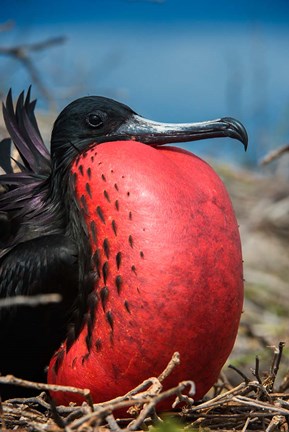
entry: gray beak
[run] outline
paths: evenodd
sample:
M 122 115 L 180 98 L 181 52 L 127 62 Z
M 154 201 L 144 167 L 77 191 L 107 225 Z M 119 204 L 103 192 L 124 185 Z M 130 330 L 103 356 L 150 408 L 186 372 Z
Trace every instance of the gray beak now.
M 247 133 L 243 125 L 238 121 L 229 117 L 208 121 L 192 123 L 161 123 L 145 119 L 139 115 L 133 114 L 126 122 L 122 124 L 116 132 L 118 137 L 125 136 L 126 140 L 128 136 L 132 139 L 154 146 L 178 142 L 186 142 L 211 138 L 222 137 L 228 137 L 233 138 L 242 142 L 246 151 L 248 144 L 248 138 Z

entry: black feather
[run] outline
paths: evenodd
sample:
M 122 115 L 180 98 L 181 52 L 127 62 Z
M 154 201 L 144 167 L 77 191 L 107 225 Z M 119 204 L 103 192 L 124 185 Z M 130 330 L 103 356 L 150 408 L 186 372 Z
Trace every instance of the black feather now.
M 0 166 L 5 172 L 6 173 L 12 173 L 13 171 L 11 164 L 11 140 L 10 138 L 6 138 L 0 141 Z
M 61 194 L 67 197 L 72 194 L 73 190 L 68 173 L 52 172 L 53 163 L 41 137 L 34 114 L 35 102 L 30 102 L 30 89 L 25 99 L 21 93 L 14 110 L 11 90 L 2 109 L 6 127 L 23 162 L 16 161 L 20 172 L 13 173 L 8 162 L 8 156 L 1 162 L 6 174 L 0 176 L 0 184 L 5 188 L 0 198 L 0 298 L 47 293 L 60 293 L 63 299 L 60 304 L 43 305 L 35 308 L 19 307 L 0 309 L 0 374 L 11 373 L 22 378 L 40 381 L 46 380 L 44 370 L 54 352 L 65 338 L 67 325 L 71 318 L 70 312 L 80 292 L 87 293 L 85 274 L 86 268 L 83 263 L 88 256 L 84 252 L 79 260 L 80 249 L 86 249 L 87 235 L 81 219 L 81 213 L 74 200 L 64 200 Z M 1 386 L 0 391 L 2 398 L 26 394 L 28 390 L 22 391 L 14 387 Z M 85 239 L 75 243 L 73 239 L 77 237 L 76 232 Z M 71 206 L 71 218 L 67 219 L 68 207 Z M 84 314 L 83 307 L 79 313 Z
M 52 235 L 34 239 L 18 245 L 0 260 L 0 298 L 11 297 L 18 295 L 30 296 L 35 294 L 60 293 L 62 297 L 61 303 L 44 305 L 32 308 L 27 306 L 4 308 L 0 309 L 0 344 L 1 348 L 0 365 L 0 371 L 3 375 L 12 373 L 17 376 L 28 379 L 42 381 L 46 380 L 44 370 L 53 354 L 65 337 L 67 323 L 70 319 L 69 311 L 70 311 L 78 290 L 78 266 L 77 247 L 66 237 Z M 0 386 L 0 392 L 3 399 L 13 396 L 28 395 L 27 389 L 18 389 L 13 386 Z
M 20 242 L 39 236 L 40 232 L 44 235 L 50 234 L 52 225 L 57 226 L 57 220 L 62 216 L 56 217 L 56 213 L 61 209 L 56 207 L 46 198 L 51 194 L 50 190 L 49 178 L 51 174 L 51 159 L 48 151 L 40 135 L 34 113 L 35 102 L 30 102 L 30 88 L 24 100 L 24 92 L 19 95 L 15 110 L 13 106 L 12 93 L 10 89 L 6 99 L 6 104 L 3 104 L 3 115 L 6 127 L 22 161 L 16 163 L 21 171 L 16 173 L 12 172 L 11 164 L 9 165 L 6 160 L 4 167 L 6 174 L 0 176 L 0 185 L 4 186 L 6 192 L 0 195 L 0 212 L 8 212 L 11 225 L 11 232 L 13 236 L 7 244 L 5 252 L 1 251 L 0 256 L 2 255 Z M 52 234 L 60 231 L 52 229 Z

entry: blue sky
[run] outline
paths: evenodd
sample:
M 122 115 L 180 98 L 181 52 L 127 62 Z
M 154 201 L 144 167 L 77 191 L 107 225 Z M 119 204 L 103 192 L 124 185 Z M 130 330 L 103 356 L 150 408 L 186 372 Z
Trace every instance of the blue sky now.
M 235 116 L 243 122 L 249 131 L 250 145 L 248 154 L 244 155 L 240 145 L 213 140 L 203 144 L 190 144 L 189 149 L 198 152 L 209 152 L 215 157 L 230 159 L 236 162 L 249 161 L 254 163 L 270 148 L 283 144 L 289 137 L 289 2 L 284 0 L 271 1 L 267 0 L 219 1 L 168 0 L 159 2 L 120 0 L 87 0 L 77 1 L 1 0 L 1 21 L 12 19 L 16 24 L 14 30 L 0 34 L 0 44 L 7 46 L 17 42 L 32 42 L 55 36 L 63 35 L 67 37 L 66 43 L 34 55 L 35 62 L 47 86 L 57 100 L 59 109 L 72 99 L 86 94 L 101 94 L 123 101 L 142 115 L 161 121 L 197 121 L 224 116 Z M 16 93 L 30 84 L 30 80 L 26 73 L 11 59 L 0 57 L 1 91 L 6 92 L 10 86 Z M 34 88 L 34 95 L 38 97 L 40 106 L 45 106 L 38 92 Z

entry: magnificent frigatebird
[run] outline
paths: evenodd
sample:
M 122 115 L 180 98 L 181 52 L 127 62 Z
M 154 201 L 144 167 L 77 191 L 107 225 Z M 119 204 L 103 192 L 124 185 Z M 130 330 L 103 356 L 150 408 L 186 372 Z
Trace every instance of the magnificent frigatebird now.
M 209 165 L 191 153 L 165 144 L 219 137 L 230 137 L 241 141 L 247 147 L 247 135 L 243 125 L 231 118 L 188 124 L 165 124 L 144 119 L 125 105 L 107 98 L 94 96 L 80 98 L 68 105 L 55 121 L 52 133 L 50 155 L 43 143 L 34 115 L 35 103 L 30 101 L 30 90 L 25 98 L 21 93 L 14 110 L 10 91 L 2 110 L 8 132 L 23 160 L 17 163 L 21 173 L 9 173 L 0 177 L 0 182 L 7 189 L 0 199 L 0 210 L 8 215 L 11 233 L 2 250 L 0 265 L 0 297 L 55 292 L 60 293 L 64 300 L 58 305 L 43 306 L 35 310 L 24 308 L 2 310 L 0 318 L 1 373 L 14 373 L 24 378 L 39 379 L 54 350 L 64 341 L 51 360 L 48 372 L 48 382 L 90 388 L 95 402 L 110 398 L 131 388 L 149 375 L 159 375 L 175 350 L 181 353 L 181 367 L 168 379 L 168 384 L 185 379 L 194 379 L 197 388 L 196 398 L 200 398 L 212 386 L 234 343 L 242 308 L 243 294 L 242 257 L 237 223 L 225 186 Z M 80 401 L 78 397 L 62 393 L 54 393 L 57 403 L 66 403 L 70 400 Z

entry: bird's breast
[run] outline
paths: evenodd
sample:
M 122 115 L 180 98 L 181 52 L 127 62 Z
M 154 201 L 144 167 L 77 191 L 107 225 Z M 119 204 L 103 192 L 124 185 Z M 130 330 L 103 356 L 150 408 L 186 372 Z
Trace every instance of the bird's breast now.
M 194 379 L 197 386 L 197 397 L 201 397 L 213 383 L 232 347 L 238 326 L 243 296 L 242 263 L 239 234 L 232 206 L 222 182 L 209 166 L 191 153 L 170 147 L 155 148 L 133 141 L 121 141 L 96 145 L 76 159 L 72 167 L 75 195 L 87 227 L 92 253 L 91 260 L 93 268 L 98 274 L 94 292 L 94 308 L 88 308 L 82 331 L 68 352 L 65 345 L 61 348 L 62 362 L 57 370 L 52 366 L 58 354 L 53 358 L 49 373 L 50 382 L 91 388 L 95 402 L 114 397 L 129 390 L 143 379 L 160 373 L 175 350 L 181 353 L 181 365 L 168 380 L 174 383 L 183 379 Z M 60 392 L 55 398 L 61 403 L 65 402 L 65 397 Z

